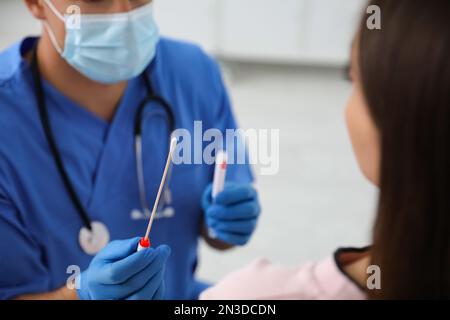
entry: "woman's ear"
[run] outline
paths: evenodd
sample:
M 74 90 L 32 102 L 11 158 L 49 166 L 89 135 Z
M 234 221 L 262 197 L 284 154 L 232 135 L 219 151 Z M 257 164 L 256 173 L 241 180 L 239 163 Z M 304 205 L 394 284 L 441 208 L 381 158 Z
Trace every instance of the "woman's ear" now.
M 24 0 L 25 3 L 32 15 L 36 18 L 40 20 L 42 20 L 46 19 L 45 10 L 43 0 Z

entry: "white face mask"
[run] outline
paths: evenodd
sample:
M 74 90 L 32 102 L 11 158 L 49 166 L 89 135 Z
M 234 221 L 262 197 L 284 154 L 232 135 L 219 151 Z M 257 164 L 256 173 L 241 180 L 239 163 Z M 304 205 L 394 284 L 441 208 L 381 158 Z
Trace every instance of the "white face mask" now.
M 45 24 L 54 47 L 69 64 L 89 79 L 106 84 L 110 84 L 128 80 L 142 73 L 154 58 L 159 40 L 159 31 L 153 16 L 153 2 L 125 13 L 109 14 L 80 14 L 80 27 L 69 27 L 64 16 L 58 11 L 50 0 L 44 0 L 56 16 L 65 23 L 66 36 L 63 50 L 58 44 L 54 33 L 48 23 Z

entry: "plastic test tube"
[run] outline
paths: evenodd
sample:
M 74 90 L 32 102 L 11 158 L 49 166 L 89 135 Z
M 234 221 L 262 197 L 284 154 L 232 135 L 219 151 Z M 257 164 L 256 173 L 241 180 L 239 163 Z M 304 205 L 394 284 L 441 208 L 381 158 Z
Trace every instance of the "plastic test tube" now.
M 212 200 L 214 201 L 218 194 L 223 191 L 225 182 L 227 167 L 227 154 L 222 150 L 217 153 L 216 157 L 215 166 L 214 177 L 212 189 Z
M 225 151 L 222 150 L 217 153 L 216 157 L 214 175 L 212 189 L 212 193 L 211 195 L 213 203 L 218 194 L 223 191 L 225 183 L 227 168 L 227 155 Z M 217 238 L 215 232 L 209 228 L 208 231 L 209 236 L 214 239 Z

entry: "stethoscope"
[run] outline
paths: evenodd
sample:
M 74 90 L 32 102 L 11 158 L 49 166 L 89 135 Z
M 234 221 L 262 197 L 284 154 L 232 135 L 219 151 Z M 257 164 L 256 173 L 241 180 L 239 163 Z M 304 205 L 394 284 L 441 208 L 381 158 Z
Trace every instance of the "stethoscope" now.
M 33 76 L 35 93 L 39 110 L 40 120 L 43 128 L 58 170 L 67 191 L 84 225 L 80 230 L 79 235 L 79 243 L 82 249 L 86 254 L 93 255 L 97 253 L 109 242 L 110 238 L 109 232 L 105 224 L 99 221 L 92 221 L 77 194 L 65 168 L 62 158 L 56 143 L 49 118 L 39 67 L 37 53 L 37 46 L 34 47 L 32 58 L 31 67 Z M 172 109 L 167 101 L 160 96 L 155 94 L 149 78 L 144 72 L 142 75 L 147 91 L 147 95 L 140 104 L 136 113 L 134 123 L 134 144 L 137 172 L 137 176 L 139 191 L 140 204 L 144 213 L 149 217 L 149 212 L 145 189 L 142 150 L 142 124 L 143 112 L 148 103 L 153 101 L 162 105 L 168 117 L 169 129 L 169 142 L 171 135 L 175 129 L 175 121 Z

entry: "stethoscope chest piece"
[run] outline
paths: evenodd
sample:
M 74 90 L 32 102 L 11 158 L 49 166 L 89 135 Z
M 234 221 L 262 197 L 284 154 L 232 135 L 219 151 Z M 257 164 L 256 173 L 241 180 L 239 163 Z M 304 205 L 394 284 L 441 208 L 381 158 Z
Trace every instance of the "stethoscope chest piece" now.
M 91 222 L 91 230 L 85 227 L 81 228 L 79 235 L 79 242 L 81 247 L 86 254 L 93 255 L 97 254 L 101 249 L 107 245 L 110 239 L 109 232 L 107 228 L 103 223 L 97 221 Z

